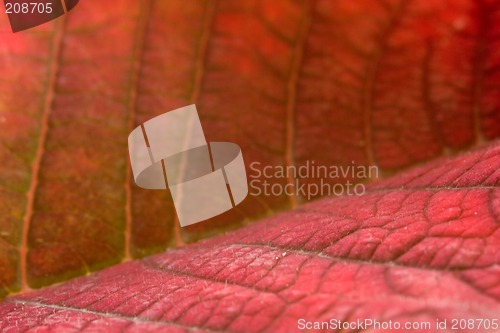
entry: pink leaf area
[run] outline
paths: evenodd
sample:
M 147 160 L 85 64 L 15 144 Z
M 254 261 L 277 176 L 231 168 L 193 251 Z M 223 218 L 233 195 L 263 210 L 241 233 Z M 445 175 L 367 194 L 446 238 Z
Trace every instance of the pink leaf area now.
M 453 158 L 444 158 L 411 169 L 394 177 L 368 185 L 366 195 L 325 198 L 274 216 L 230 233 L 139 260 L 126 262 L 93 274 L 33 292 L 9 297 L 0 306 L 0 327 L 2 332 L 282 332 L 309 331 L 379 332 L 500 332 L 491 325 L 500 319 L 500 147 L 498 141 L 488 146 Z M 384 329 L 373 325 L 343 329 L 313 325 L 364 322 L 369 319 L 380 324 L 392 322 L 393 327 Z M 473 318 L 475 328 L 452 329 L 453 321 Z M 430 323 L 428 329 L 395 329 L 396 322 L 401 325 Z M 446 329 L 435 327 L 446 320 Z

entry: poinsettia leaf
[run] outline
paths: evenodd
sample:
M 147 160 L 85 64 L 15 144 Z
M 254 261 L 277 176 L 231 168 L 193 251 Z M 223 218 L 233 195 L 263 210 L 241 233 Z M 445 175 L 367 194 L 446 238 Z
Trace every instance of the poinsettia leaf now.
M 246 164 L 259 161 L 262 165 L 300 166 L 312 160 L 319 165 L 374 165 L 386 175 L 422 161 L 464 149 L 500 135 L 498 26 L 499 4 L 494 0 L 394 1 L 311 0 L 245 1 L 125 0 L 105 1 L 82 0 L 70 13 L 39 27 L 12 35 L 6 14 L 0 16 L 0 35 L 0 219 L 0 297 L 11 292 L 38 287 L 86 273 L 127 259 L 141 257 L 183 242 L 194 241 L 304 202 L 300 195 L 249 196 L 239 207 L 215 219 L 180 230 L 168 191 L 145 191 L 133 185 L 127 153 L 127 137 L 130 131 L 148 119 L 181 106 L 197 103 L 206 137 L 212 141 L 228 141 L 240 144 Z M 274 183 L 287 184 L 292 179 L 271 179 Z
M 367 320 L 404 325 L 432 325 L 424 331 L 443 332 L 435 323 L 446 321 L 450 330 L 454 320 L 477 318 L 491 323 L 499 321 L 500 306 L 500 141 L 494 145 L 451 159 L 443 159 L 411 170 L 393 178 L 373 184 L 366 195 L 324 199 L 266 219 L 228 234 L 139 260 L 129 262 L 55 286 L 7 298 L 0 306 L 0 327 L 3 332 L 74 332 L 98 331 L 115 332 L 131 331 L 150 332 L 296 332 L 315 322 L 356 323 Z M 379 329 L 374 325 L 351 330 L 359 332 L 394 332 L 399 330 Z M 475 321 L 473 332 L 492 332 L 492 326 L 479 326 Z M 470 328 L 457 325 L 456 331 L 468 332 Z

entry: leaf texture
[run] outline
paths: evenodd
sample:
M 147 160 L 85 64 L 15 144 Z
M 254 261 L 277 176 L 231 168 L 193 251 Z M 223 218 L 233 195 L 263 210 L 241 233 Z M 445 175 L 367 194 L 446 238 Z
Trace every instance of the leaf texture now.
M 498 318 L 500 309 L 500 142 L 494 145 L 451 159 L 444 159 L 416 168 L 393 178 L 373 184 L 365 196 L 353 197 L 327 198 L 269 218 L 231 233 L 136 261 L 121 264 L 86 277 L 78 278 L 60 285 L 8 298 L 0 307 L 0 327 L 3 332 L 127 332 L 297 332 L 300 318 L 310 321 L 328 321 L 333 318 L 353 322 L 367 318 L 404 323 L 447 321 L 450 325 L 453 318 Z M 362 328 L 358 332 L 393 331 Z M 493 331 L 477 328 L 473 332 L 489 332 Z M 428 332 L 444 332 L 433 327 Z
M 500 133 L 499 88 L 498 20 L 500 13 L 498 1 L 488 0 L 405 1 L 293 0 L 266 1 L 254 0 L 235 1 L 133 0 L 101 1 L 82 0 L 68 15 L 44 26 L 18 34 L 0 33 L 0 207 L 0 295 L 50 284 L 132 258 L 145 256 L 176 244 L 193 241 L 302 202 L 303 197 L 249 197 L 241 207 L 209 222 L 182 230 L 176 229 L 175 212 L 168 192 L 145 191 L 134 187 L 128 164 L 126 141 L 129 131 L 151 117 L 188 104 L 197 103 L 208 139 L 239 143 L 246 161 L 272 165 L 299 166 L 311 160 L 323 165 L 377 165 L 385 174 L 498 137 Z M 0 27 L 7 27 L 7 17 L 0 17 Z

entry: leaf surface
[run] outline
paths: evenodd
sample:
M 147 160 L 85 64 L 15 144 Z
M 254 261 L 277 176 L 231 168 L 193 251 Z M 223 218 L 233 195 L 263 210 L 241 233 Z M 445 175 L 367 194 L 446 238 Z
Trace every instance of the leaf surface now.
M 452 159 L 443 159 L 411 170 L 398 176 L 373 184 L 366 195 L 324 199 L 266 219 L 231 233 L 136 261 L 127 262 L 88 276 L 34 292 L 8 298 L 0 307 L 0 327 L 3 332 L 65 332 L 96 331 L 117 332 L 131 331 L 152 332 L 298 332 L 298 320 L 302 318 L 309 322 L 335 319 L 352 322 L 368 318 L 380 321 L 432 323 L 429 332 L 444 332 L 435 328 L 435 321 L 467 318 L 498 319 L 500 309 L 500 142 L 493 145 Z M 390 331 L 366 327 L 357 332 Z M 499 331 L 475 327 L 474 332 Z
M 44 26 L 17 34 L 0 33 L 0 213 L 0 297 L 11 292 L 37 287 L 86 273 L 127 259 L 140 257 L 186 241 L 193 241 L 302 202 L 300 196 L 251 196 L 238 209 L 205 223 L 179 231 L 169 193 L 136 189 L 131 178 L 126 143 L 128 132 L 144 121 L 172 109 L 196 102 L 208 140 L 231 141 L 241 145 L 246 163 L 259 162 L 263 165 L 301 166 L 311 159 L 322 165 L 378 165 L 384 174 L 500 136 L 499 87 L 498 18 L 500 14 L 498 1 L 487 0 L 405 1 L 261 1 L 255 0 L 235 1 L 133 0 L 97 1 L 83 0 L 69 14 Z M 0 31 L 8 24 L 6 15 L 0 17 Z M 277 183 L 288 183 L 292 179 L 272 179 Z

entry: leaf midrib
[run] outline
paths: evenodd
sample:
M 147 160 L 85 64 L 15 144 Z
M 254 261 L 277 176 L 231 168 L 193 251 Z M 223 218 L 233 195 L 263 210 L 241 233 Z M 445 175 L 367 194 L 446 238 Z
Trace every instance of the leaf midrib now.
M 66 27 L 66 20 L 64 16 L 57 21 L 51 48 L 51 52 L 49 70 L 49 75 L 47 87 L 44 93 L 44 101 L 40 131 L 39 139 L 35 157 L 32 163 L 30 184 L 28 192 L 26 193 L 27 199 L 25 214 L 23 220 L 21 244 L 19 252 L 20 256 L 21 290 L 30 290 L 27 277 L 27 259 L 30 224 L 34 213 L 34 204 L 40 175 L 40 171 L 44 156 L 49 124 L 49 120 L 55 95 L 55 91 L 62 52 L 62 43 L 64 34 Z

